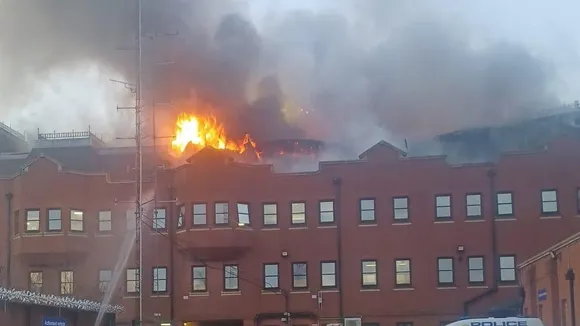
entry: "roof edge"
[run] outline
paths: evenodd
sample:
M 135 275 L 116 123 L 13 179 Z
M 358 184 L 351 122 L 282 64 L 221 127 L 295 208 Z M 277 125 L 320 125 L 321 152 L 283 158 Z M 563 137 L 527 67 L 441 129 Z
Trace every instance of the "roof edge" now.
M 522 269 L 546 257 L 561 251 L 561 250 L 579 242 L 580 242 L 580 232 L 579 232 L 567 238 L 560 242 L 559 242 L 545 250 L 531 257 L 518 265 L 517 268 L 521 270 Z

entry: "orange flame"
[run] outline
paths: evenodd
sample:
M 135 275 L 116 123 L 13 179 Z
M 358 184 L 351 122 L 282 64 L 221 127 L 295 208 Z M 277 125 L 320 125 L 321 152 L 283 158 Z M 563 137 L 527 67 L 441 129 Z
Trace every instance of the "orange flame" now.
M 191 143 L 198 148 L 211 147 L 215 149 L 232 151 L 240 154 L 245 153 L 249 146 L 255 149 L 256 144 L 247 133 L 242 141 L 236 142 L 229 139 L 222 124 L 218 122 L 214 116 L 204 117 L 199 117 L 191 114 L 181 113 L 177 118 L 175 129 L 175 137 L 171 144 L 172 149 L 178 153 L 182 153 L 186 148 L 189 143 Z M 258 156 L 259 158 L 259 152 L 255 151 Z

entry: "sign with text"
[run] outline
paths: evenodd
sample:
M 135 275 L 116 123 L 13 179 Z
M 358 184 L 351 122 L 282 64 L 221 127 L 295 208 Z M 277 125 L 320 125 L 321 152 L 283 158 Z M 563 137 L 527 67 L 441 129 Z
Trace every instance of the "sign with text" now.
M 67 326 L 67 323 L 65 319 L 58 317 L 44 317 L 42 326 Z
M 544 287 L 543 289 L 538 290 L 537 297 L 538 301 L 545 301 L 547 298 L 547 291 Z

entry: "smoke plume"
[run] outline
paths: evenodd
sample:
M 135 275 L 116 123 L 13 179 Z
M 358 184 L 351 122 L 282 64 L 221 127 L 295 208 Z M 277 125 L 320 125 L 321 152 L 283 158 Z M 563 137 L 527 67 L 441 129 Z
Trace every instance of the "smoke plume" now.
M 270 14 L 265 22 L 252 22 L 248 5 L 234 0 L 146 0 L 143 21 L 144 45 L 144 88 L 148 105 L 157 102 L 187 103 L 187 109 L 209 107 L 236 134 L 249 132 L 259 140 L 287 137 L 307 137 L 365 147 L 381 138 L 386 139 L 392 136 L 422 137 L 472 126 L 494 124 L 528 115 L 537 110 L 557 105 L 558 100 L 552 86 L 556 77 L 549 65 L 536 58 L 523 45 L 500 42 L 475 43 L 466 27 L 433 13 L 429 6 L 382 0 L 339 0 L 334 11 L 291 10 Z M 135 53 L 129 49 L 136 44 L 136 0 L 5 0 L 0 3 L 0 91 L 3 101 L 2 119 L 9 118 L 23 128 L 64 129 L 69 123 L 78 128 L 90 124 L 109 134 L 116 134 L 115 130 L 126 130 L 131 121 L 117 116 L 113 105 L 130 95 L 120 84 L 109 83 L 108 78 L 135 81 Z M 62 91 L 55 84 L 55 74 L 65 75 L 76 70 L 98 71 L 93 79 L 77 86 L 73 112 L 41 106 L 45 99 L 39 89 L 48 87 L 55 97 Z M 175 109 L 158 109 L 160 122 L 167 125 L 184 106 L 177 105 Z M 104 89 L 98 94 L 89 89 L 93 82 Z M 47 120 L 46 110 L 53 110 Z M 97 102 L 91 95 L 102 97 Z

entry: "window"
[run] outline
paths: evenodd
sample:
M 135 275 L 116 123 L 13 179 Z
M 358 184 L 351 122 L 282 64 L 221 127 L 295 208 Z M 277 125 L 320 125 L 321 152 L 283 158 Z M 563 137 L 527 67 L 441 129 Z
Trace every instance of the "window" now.
M 192 292 L 206 292 L 207 290 L 207 270 L 205 266 L 193 266 L 192 269 Z
M 229 207 L 228 203 L 222 203 L 224 202 L 220 203 L 215 203 L 215 224 L 218 225 L 225 225 L 229 223 Z
M 541 192 L 542 209 L 542 213 L 545 214 L 557 214 L 558 212 L 557 190 L 546 190 Z
M 39 232 L 40 230 L 40 211 L 38 210 L 27 210 L 26 213 L 26 232 Z
M 333 223 L 334 221 L 334 202 L 332 201 L 320 201 L 319 203 L 320 223 L 322 224 L 329 223 Z
M 153 293 L 162 293 L 167 292 L 167 268 L 165 267 L 154 267 L 153 270 Z
M 100 211 L 99 214 L 99 231 L 104 232 L 113 230 L 112 229 L 112 216 L 111 211 Z
M 335 287 L 337 286 L 336 271 L 336 262 L 332 261 L 333 262 L 321 262 L 321 286 L 324 287 Z
M 410 259 L 396 259 L 395 262 L 395 275 L 396 273 L 395 285 L 398 287 L 407 287 L 411 286 L 411 263 Z
M 447 195 L 438 195 L 440 196 L 436 196 L 436 218 L 440 219 L 444 219 L 451 218 L 451 196 Z
M 276 225 L 278 224 L 277 217 L 277 204 L 273 203 L 267 203 L 263 204 L 263 222 L 264 226 L 271 226 Z
M 126 226 L 128 231 L 131 231 L 136 229 L 136 211 L 134 210 L 127 210 L 126 215 Z
M 308 287 L 307 270 L 307 263 L 293 263 L 292 266 L 292 276 L 293 280 L 292 284 L 293 288 L 306 288 Z
M 500 257 L 500 281 L 510 283 L 516 281 L 516 264 L 514 255 L 505 255 Z
M 178 214 L 177 219 L 177 226 L 176 224 L 177 229 L 180 229 L 184 227 L 184 226 L 185 206 L 181 205 L 182 206 L 178 206 L 178 211 L 177 209 Z
M 60 274 L 60 294 L 63 295 L 68 295 L 73 293 L 74 287 L 74 275 L 73 271 L 61 271 Z
M 497 216 L 508 216 L 513 215 L 513 202 L 512 193 L 510 192 L 504 192 L 500 193 L 497 193 Z
M 453 258 L 445 257 L 437 259 L 438 279 L 438 284 L 441 286 L 448 286 L 454 284 L 454 262 Z
M 207 205 L 203 203 L 199 203 L 197 204 L 193 204 L 193 224 L 194 226 L 205 225 L 207 224 Z
M 224 290 L 239 290 L 238 270 L 238 266 L 236 265 L 225 265 L 224 268 Z
M 475 257 L 468 257 L 468 280 L 470 284 L 484 284 L 485 280 L 484 261 L 484 257 L 480 256 Z
M 30 291 L 39 293 L 42 292 L 43 282 L 43 272 L 39 271 L 34 271 L 36 272 L 30 272 L 29 275 L 29 287 Z
M 243 203 L 239 203 L 237 204 L 238 216 L 238 224 L 239 226 L 250 225 L 250 221 L 249 204 Z
M 48 231 L 61 231 L 62 229 L 61 210 L 59 209 L 49 209 L 48 212 Z
M 361 199 L 360 202 L 360 221 L 364 223 L 374 222 L 376 218 L 375 217 L 375 200 L 373 199 Z
M 164 208 L 158 208 L 154 210 L 153 222 L 153 226 L 152 224 L 154 230 L 162 230 L 166 229 L 166 209 Z
M 112 271 L 110 270 L 100 270 L 99 273 L 99 289 L 101 292 L 105 292 L 109 289 L 110 283 L 112 279 Z
M 296 225 L 301 224 L 305 224 L 306 222 L 305 203 L 303 202 L 295 202 L 291 204 L 291 224 Z
M 126 289 L 127 293 L 137 293 L 140 291 L 139 276 L 139 269 L 135 268 L 130 268 L 126 270 Z
M 409 219 L 408 201 L 408 197 L 400 197 L 396 198 L 393 198 L 393 216 L 395 220 L 405 220 Z
M 278 289 L 279 287 L 279 265 L 277 264 L 264 264 L 264 289 Z
M 397 321 L 396 326 L 412 326 L 414 325 L 413 322 L 398 322 Z
M 84 230 L 84 214 L 82 211 L 78 210 L 71 210 L 70 213 L 70 231 L 79 232 L 83 232 Z
M 374 287 L 378 285 L 377 272 L 377 264 L 376 260 L 365 260 L 361 262 L 362 287 Z
M 471 217 L 472 218 L 477 217 L 481 217 L 482 215 L 481 194 L 467 194 L 466 197 L 466 213 L 467 217 Z

